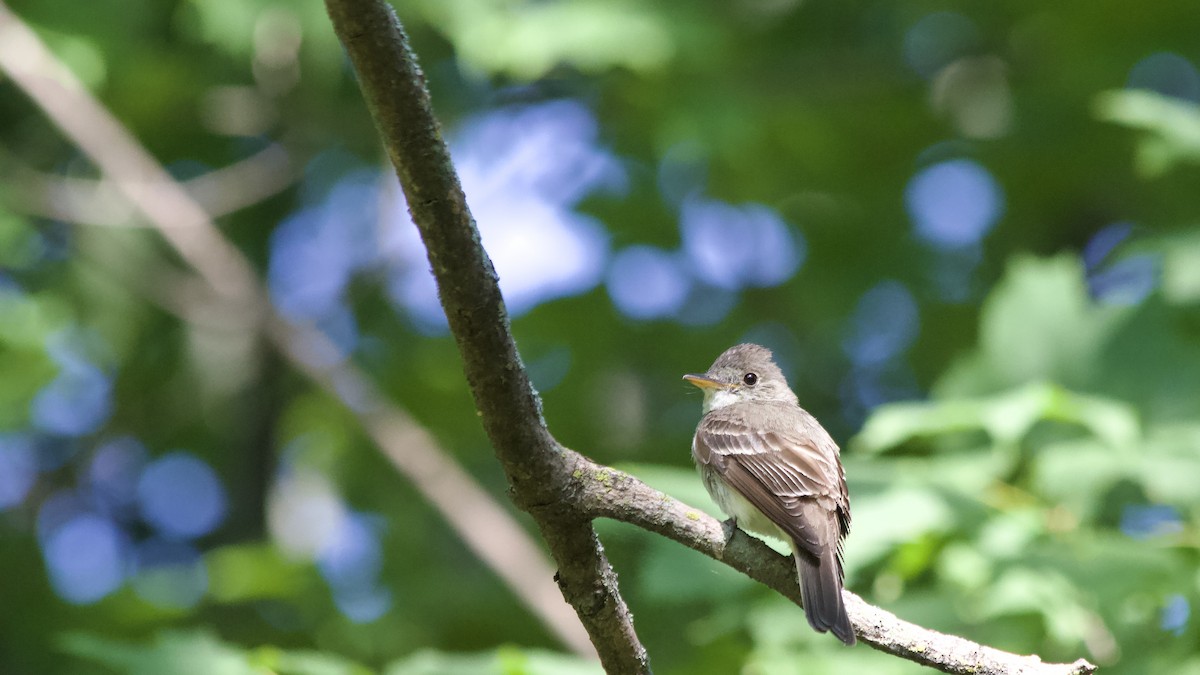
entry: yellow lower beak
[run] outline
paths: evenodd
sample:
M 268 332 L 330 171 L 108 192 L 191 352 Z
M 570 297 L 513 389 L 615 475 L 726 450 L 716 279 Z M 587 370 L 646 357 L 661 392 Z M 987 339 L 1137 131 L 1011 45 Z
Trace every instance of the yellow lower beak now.
M 697 387 L 703 389 L 717 389 L 723 387 L 723 384 L 703 374 L 686 374 L 682 378 Z

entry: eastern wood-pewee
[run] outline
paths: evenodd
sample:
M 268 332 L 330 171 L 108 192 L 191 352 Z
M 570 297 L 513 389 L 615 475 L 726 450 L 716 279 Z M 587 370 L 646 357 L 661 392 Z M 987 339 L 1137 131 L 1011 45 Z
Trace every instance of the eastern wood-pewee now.
M 693 439 L 692 454 L 709 493 L 724 513 L 731 517 L 735 526 L 790 542 L 798 571 L 803 607 L 810 625 L 819 632 L 830 631 L 847 645 L 855 644 L 855 636 L 842 600 L 843 574 L 842 542 L 850 528 L 849 498 L 838 446 L 812 415 L 802 409 L 768 349 L 754 344 L 739 344 L 725 351 L 704 374 L 687 374 L 683 378 L 704 391 L 703 415 Z

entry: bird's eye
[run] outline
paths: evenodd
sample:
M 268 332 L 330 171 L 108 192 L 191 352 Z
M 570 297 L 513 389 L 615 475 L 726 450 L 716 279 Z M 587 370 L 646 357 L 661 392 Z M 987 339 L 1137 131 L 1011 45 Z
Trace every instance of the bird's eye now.
M 744 374 L 743 381 L 747 386 L 753 386 L 757 383 L 758 379 L 758 374 L 751 372 Z

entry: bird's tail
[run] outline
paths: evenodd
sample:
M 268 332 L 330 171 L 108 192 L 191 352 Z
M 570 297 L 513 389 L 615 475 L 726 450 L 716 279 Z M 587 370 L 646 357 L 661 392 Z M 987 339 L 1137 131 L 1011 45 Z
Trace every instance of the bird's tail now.
M 842 577 L 836 554 L 831 547 L 824 550 L 819 558 L 811 555 L 797 544 L 794 549 L 804 610 L 809 623 L 818 632 L 831 632 L 846 645 L 853 645 L 857 641 L 845 608 L 842 596 Z

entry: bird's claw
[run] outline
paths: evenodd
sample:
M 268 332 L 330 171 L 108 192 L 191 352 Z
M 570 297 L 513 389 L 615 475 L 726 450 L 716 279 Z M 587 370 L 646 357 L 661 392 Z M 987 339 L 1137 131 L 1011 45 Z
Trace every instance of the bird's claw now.
M 737 521 L 736 517 L 731 517 L 721 523 L 724 536 L 724 540 L 726 547 L 732 540 L 732 539 L 738 530 Z

